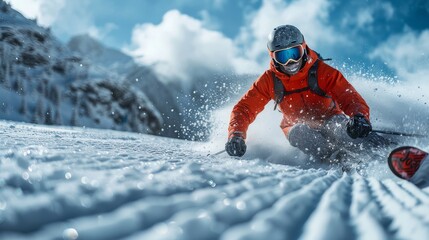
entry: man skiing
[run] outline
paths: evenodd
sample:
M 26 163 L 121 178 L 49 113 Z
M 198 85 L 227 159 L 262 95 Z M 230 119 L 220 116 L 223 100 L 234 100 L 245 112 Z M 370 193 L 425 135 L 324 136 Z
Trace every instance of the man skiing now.
M 270 100 L 274 100 L 277 108 L 283 113 L 283 119 L 280 125 L 291 145 L 298 148 L 305 153 L 322 160 L 330 159 L 344 149 L 351 151 L 356 151 L 360 148 L 375 147 L 386 143 L 386 139 L 372 132 L 369 107 L 363 98 L 339 71 L 326 64 L 317 53 L 308 47 L 300 30 L 292 25 L 282 25 L 273 29 L 268 38 L 267 47 L 271 58 L 270 67 L 253 84 L 247 92 L 234 107 L 232 111 L 228 131 L 228 140 L 225 146 L 227 153 L 231 156 L 243 156 L 246 151 L 246 146 L 245 142 L 247 129 Z

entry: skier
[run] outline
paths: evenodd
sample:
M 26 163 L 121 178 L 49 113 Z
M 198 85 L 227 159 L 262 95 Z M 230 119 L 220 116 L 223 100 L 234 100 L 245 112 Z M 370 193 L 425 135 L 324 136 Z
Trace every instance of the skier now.
M 228 132 L 228 140 L 224 148 L 230 156 L 243 156 L 246 151 L 246 132 L 249 126 L 270 100 L 276 101 L 274 109 L 278 108 L 283 114 L 283 119 L 280 125 L 290 144 L 298 149 L 323 161 L 340 156 L 346 152 L 341 150 L 357 151 L 361 148 L 376 147 L 388 144 L 387 140 L 372 132 L 369 107 L 363 98 L 338 70 L 326 64 L 319 55 L 308 47 L 300 30 L 293 25 L 284 25 L 274 28 L 268 37 L 267 47 L 271 58 L 270 67 L 253 84 L 247 92 L 234 107 L 231 114 Z

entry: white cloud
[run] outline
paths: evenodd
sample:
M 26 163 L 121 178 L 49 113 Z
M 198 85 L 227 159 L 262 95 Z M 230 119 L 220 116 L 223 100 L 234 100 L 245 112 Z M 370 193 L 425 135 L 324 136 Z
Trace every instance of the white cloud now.
M 407 29 L 404 34 L 395 35 L 391 37 L 377 47 L 370 56 L 372 58 L 380 58 L 389 66 L 395 70 L 400 78 L 413 81 L 425 81 L 429 75 L 429 28 L 419 33 Z
M 135 56 L 138 61 L 145 64 L 153 65 L 157 72 L 165 76 L 169 76 L 175 78 L 169 80 L 180 80 L 184 83 L 205 76 L 210 72 L 241 71 L 245 71 L 239 66 L 247 66 L 247 73 L 254 71 L 255 65 L 250 61 L 237 56 L 237 50 L 232 40 L 228 38 L 219 32 L 206 29 L 203 25 L 201 21 L 183 14 L 176 10 L 171 10 L 165 14 L 162 21 L 159 25 L 149 24 L 144 24 L 138 25 L 134 28 L 132 36 L 132 45 L 127 47 L 126 51 Z

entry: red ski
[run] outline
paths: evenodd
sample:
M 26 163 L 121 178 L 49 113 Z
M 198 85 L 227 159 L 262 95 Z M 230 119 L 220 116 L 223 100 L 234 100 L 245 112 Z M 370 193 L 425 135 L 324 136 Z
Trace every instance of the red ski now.
M 397 176 L 401 178 L 406 180 L 410 180 L 411 182 L 415 182 L 414 180 L 417 176 L 416 172 L 421 168 L 422 164 L 426 161 L 425 165 L 429 164 L 429 160 L 428 153 L 422 150 L 415 147 L 404 146 L 395 149 L 391 152 L 388 158 L 388 164 L 393 173 Z M 428 173 L 417 174 L 420 175 L 429 175 Z

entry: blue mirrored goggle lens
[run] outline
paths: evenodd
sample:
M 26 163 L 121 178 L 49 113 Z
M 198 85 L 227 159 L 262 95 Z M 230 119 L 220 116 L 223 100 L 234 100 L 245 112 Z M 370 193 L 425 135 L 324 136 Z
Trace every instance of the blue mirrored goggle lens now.
M 291 48 L 282 50 L 275 52 L 275 57 L 276 61 L 280 63 L 280 64 L 284 64 L 288 62 L 291 59 L 298 61 L 301 57 L 301 48 L 298 46 L 295 47 Z

